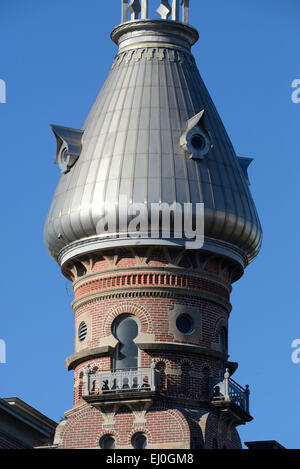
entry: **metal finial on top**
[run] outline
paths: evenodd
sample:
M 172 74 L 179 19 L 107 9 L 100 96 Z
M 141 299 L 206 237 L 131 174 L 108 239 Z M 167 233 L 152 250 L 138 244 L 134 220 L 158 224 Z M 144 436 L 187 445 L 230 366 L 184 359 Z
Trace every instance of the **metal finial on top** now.
M 181 6 L 181 22 L 188 25 L 189 17 L 189 0 L 172 0 L 172 6 L 170 5 L 169 0 L 161 0 L 160 4 L 156 11 L 160 15 L 161 19 L 165 20 L 169 19 L 170 15 L 173 21 L 180 21 L 180 4 Z M 149 17 L 148 13 L 149 9 L 149 0 L 121 0 L 122 10 L 122 23 L 127 22 L 128 20 L 128 14 L 130 11 L 130 19 L 133 20 L 144 19 L 148 19 Z
M 138 19 L 139 15 L 140 11 L 141 13 L 141 8 L 140 1 L 138 0 L 131 0 L 128 8 L 131 13 L 131 20 L 135 20 Z

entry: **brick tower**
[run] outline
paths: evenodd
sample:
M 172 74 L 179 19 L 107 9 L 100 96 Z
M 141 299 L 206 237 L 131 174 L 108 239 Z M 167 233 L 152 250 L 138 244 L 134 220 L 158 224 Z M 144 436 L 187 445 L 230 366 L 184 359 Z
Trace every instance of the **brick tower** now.
M 241 448 L 241 443 L 235 427 L 251 420 L 249 409 L 249 390 L 240 386 L 231 378 L 238 364 L 228 361 L 228 321 L 231 309 L 230 299 L 231 285 L 243 275 L 244 269 L 258 253 L 261 242 L 261 227 L 249 189 L 247 169 L 251 159 L 237 157 L 225 129 L 198 71 L 190 48 L 198 39 L 198 32 L 188 25 L 189 0 L 162 1 L 158 7 L 159 19 L 149 19 L 148 0 L 122 0 L 122 22 L 110 35 L 119 48 L 110 73 L 81 130 L 52 125 L 57 142 L 56 162 L 62 173 L 45 226 L 45 240 L 49 253 L 59 264 L 64 275 L 74 283 L 75 351 L 65 362 L 67 370 L 74 370 L 74 404 L 58 427 L 55 440 L 59 448 L 155 448 Z M 176 211 L 171 210 L 169 234 L 165 232 L 161 213 L 154 223 L 150 215 L 150 205 L 183 208 L 198 203 L 204 204 L 204 243 L 201 249 L 187 243 L 184 235 L 178 238 L 175 226 Z M 147 230 L 131 223 L 137 203 L 149 222 Z M 128 200 L 126 221 L 120 206 Z M 196 212 L 192 209 L 192 218 L 195 226 Z M 115 224 L 102 221 L 118 219 Z

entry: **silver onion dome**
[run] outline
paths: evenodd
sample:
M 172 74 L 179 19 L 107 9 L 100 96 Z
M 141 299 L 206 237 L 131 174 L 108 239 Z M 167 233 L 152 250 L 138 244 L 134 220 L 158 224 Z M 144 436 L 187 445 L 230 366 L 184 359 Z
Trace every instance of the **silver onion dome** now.
M 162 18 L 172 15 L 172 19 L 147 19 L 148 1 L 143 0 L 140 19 L 140 1 L 129 2 L 122 1 L 122 23 L 112 31 L 111 37 L 119 48 L 110 72 L 81 130 L 52 125 L 57 142 L 56 160 L 62 172 L 45 225 L 44 236 L 48 251 L 61 265 L 78 254 L 137 242 L 133 237 L 126 239 L 113 237 L 97 228 L 106 203 L 117 208 L 121 196 L 127 196 L 129 203 L 140 203 L 148 207 L 153 203 L 204 203 L 204 218 L 205 240 L 203 249 L 221 254 L 235 260 L 244 267 L 257 255 L 261 242 L 262 232 L 255 206 L 249 190 L 247 168 L 251 160 L 247 158 L 238 158 L 211 98 L 201 78 L 190 48 L 198 39 L 198 32 L 187 24 L 188 12 L 188 2 L 183 2 L 183 18 L 179 22 L 179 1 L 173 1 L 173 11 L 167 2 L 161 2 L 159 13 Z M 138 244 L 180 244 L 180 240 L 154 239 L 143 239 L 140 234 Z M 127 21 L 128 10 L 131 14 L 131 21 Z

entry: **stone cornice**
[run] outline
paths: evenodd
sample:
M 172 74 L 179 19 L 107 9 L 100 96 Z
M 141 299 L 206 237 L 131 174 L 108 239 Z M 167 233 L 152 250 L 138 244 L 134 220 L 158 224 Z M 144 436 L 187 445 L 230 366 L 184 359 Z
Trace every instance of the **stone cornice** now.
M 109 355 L 113 352 L 114 348 L 109 345 L 105 345 L 101 346 L 85 350 L 78 352 L 70 356 L 65 359 L 65 366 L 68 371 L 72 370 L 73 369 L 82 362 L 103 356 Z
M 158 342 L 152 341 L 144 342 L 140 340 L 135 340 L 138 347 L 142 350 L 176 351 L 177 352 L 202 355 L 215 358 L 226 361 L 228 357 L 226 354 L 212 349 L 180 342 Z M 107 345 L 101 346 L 81 351 L 69 356 L 65 361 L 65 366 L 68 371 L 72 370 L 81 363 L 96 358 L 109 355 L 113 353 L 114 347 Z
M 216 358 L 221 360 L 226 361 L 228 357 L 226 354 L 208 348 L 195 345 L 187 344 L 179 342 L 138 342 L 137 344 L 140 349 L 148 351 L 149 350 L 154 351 L 152 350 L 159 351 L 175 351 L 177 352 L 194 354 Z

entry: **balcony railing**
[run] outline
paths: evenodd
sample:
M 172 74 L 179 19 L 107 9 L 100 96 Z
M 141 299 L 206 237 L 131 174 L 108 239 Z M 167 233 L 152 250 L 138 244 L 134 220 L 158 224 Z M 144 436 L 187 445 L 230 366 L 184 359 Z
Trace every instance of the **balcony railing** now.
M 211 392 L 212 402 L 232 402 L 238 406 L 243 410 L 249 414 L 249 397 L 250 391 L 248 385 L 244 388 L 231 378 L 229 374 L 228 369 L 226 369 L 223 381 L 215 380 L 212 383 Z
M 95 373 L 91 372 L 89 364 L 85 369 L 86 381 L 85 396 L 94 396 L 113 393 L 140 391 L 156 391 L 158 388 L 158 383 L 159 377 L 158 370 L 155 369 L 155 362 L 152 362 L 150 368 L 143 367 L 132 369 L 115 370 L 117 371 L 106 370 Z

